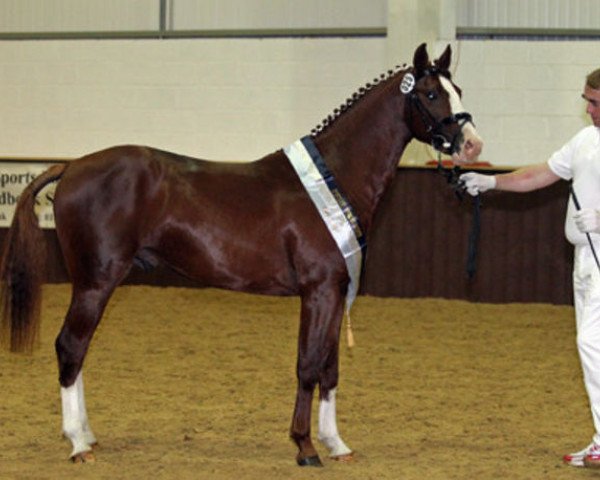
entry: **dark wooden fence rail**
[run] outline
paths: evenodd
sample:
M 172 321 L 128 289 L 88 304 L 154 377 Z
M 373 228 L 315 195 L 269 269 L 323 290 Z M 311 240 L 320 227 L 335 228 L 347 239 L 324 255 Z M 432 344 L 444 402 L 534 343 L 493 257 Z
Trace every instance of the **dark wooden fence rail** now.
M 472 225 L 473 205 L 471 196 L 459 201 L 440 175 L 434 171 L 425 169 L 400 169 L 391 188 L 384 199 L 371 236 L 363 284 L 363 293 L 381 296 L 414 297 L 439 297 L 498 303 L 515 302 L 534 302 L 568 304 L 572 302 L 572 249 L 564 237 L 563 227 L 568 195 L 567 182 L 560 182 L 545 189 L 524 194 L 501 192 L 488 192 L 482 196 L 480 236 L 477 254 L 477 271 L 471 280 L 466 273 L 466 268 L 469 233 Z
M 472 223 L 472 201 L 469 196 L 460 202 L 441 176 L 431 169 L 401 167 L 384 199 L 368 242 L 368 251 L 361 289 L 363 294 L 400 297 L 438 297 L 497 303 L 516 302 L 534 302 L 568 304 L 572 302 L 571 280 L 572 258 L 571 248 L 564 238 L 563 227 L 567 196 L 567 184 L 562 182 L 540 191 L 523 194 L 491 192 L 484 195 L 481 210 L 481 225 L 476 275 L 470 280 L 466 273 L 468 238 Z M 192 282 L 163 266 L 149 272 L 134 268 L 124 283 L 183 286 L 197 286 Z M 47 230 L 48 255 L 48 282 L 56 283 L 68 281 L 54 230 Z M 7 229 L 0 229 L 0 242 L 4 241 Z

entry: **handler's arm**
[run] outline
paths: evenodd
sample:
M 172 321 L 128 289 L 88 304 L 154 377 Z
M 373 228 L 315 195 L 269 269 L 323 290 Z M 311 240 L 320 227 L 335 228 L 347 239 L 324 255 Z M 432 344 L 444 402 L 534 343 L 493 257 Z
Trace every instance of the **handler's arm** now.
M 543 163 L 524 167 L 509 173 L 493 175 L 488 175 L 472 172 L 461 175 L 460 180 L 463 182 L 468 193 L 474 196 L 492 189 L 517 192 L 527 192 L 545 187 L 561 179 L 551 170 L 547 163 Z
M 509 173 L 495 175 L 496 181 L 495 189 L 500 190 L 518 192 L 527 192 L 548 186 L 562 179 L 551 170 L 547 163 L 544 163 L 523 167 Z

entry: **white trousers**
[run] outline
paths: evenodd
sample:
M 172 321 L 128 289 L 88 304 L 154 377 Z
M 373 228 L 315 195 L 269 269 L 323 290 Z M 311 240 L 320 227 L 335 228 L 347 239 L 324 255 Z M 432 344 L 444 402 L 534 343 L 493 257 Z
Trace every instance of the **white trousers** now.
M 600 271 L 595 261 L 590 247 L 577 245 L 575 249 L 573 280 L 575 309 L 577 332 L 577 345 L 582 366 L 584 382 L 588 395 L 595 429 L 594 442 L 600 445 Z M 600 248 L 596 247 L 596 252 L 600 257 Z

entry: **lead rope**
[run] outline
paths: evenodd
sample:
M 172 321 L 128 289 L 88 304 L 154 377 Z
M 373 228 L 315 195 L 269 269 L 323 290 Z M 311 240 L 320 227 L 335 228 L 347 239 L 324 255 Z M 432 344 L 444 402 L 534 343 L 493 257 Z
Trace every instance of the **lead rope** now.
M 467 274 L 470 280 L 474 277 L 476 270 L 476 261 L 480 231 L 480 213 L 481 201 L 479 194 L 473 198 L 473 212 L 471 228 L 468 239 L 468 245 L 466 269 Z M 441 153 L 438 149 L 438 156 L 437 171 L 443 175 L 459 200 L 462 201 L 466 188 L 464 184 L 460 179 L 460 172 L 461 170 L 459 166 L 454 166 L 452 169 L 444 167 L 441 158 Z
M 481 197 L 478 193 L 477 196 L 473 197 L 473 213 L 471 229 L 469 236 L 468 243 L 467 264 L 466 269 L 469 280 L 474 277 L 476 270 L 476 260 L 480 230 L 480 213 Z

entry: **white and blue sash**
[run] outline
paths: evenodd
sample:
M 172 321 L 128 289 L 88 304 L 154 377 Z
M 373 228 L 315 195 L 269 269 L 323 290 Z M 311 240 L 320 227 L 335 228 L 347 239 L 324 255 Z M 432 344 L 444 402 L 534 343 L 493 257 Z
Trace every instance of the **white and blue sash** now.
M 334 177 L 328 169 L 313 140 L 309 136 L 296 141 L 283 149 L 332 236 L 344 258 L 350 279 L 346 296 L 346 311 L 348 315 L 358 292 L 364 251 L 366 246 L 366 242 L 357 217 L 348 201 L 336 184 Z

